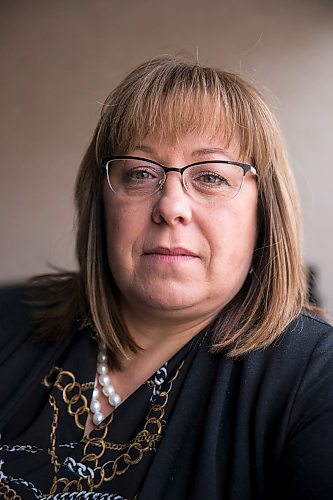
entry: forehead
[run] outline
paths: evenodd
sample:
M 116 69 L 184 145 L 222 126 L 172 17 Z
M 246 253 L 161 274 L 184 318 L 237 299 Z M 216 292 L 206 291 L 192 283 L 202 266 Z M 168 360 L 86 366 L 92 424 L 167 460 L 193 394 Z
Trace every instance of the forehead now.
M 130 152 L 139 153 L 156 156 L 162 159 L 175 158 L 180 157 L 192 159 L 195 161 L 200 158 L 207 159 L 207 158 L 240 160 L 241 155 L 239 142 L 236 137 L 232 137 L 227 143 L 223 136 L 206 132 L 198 132 L 194 131 L 185 133 L 180 136 L 176 137 L 172 135 L 166 136 L 158 132 L 148 135 L 140 140 Z

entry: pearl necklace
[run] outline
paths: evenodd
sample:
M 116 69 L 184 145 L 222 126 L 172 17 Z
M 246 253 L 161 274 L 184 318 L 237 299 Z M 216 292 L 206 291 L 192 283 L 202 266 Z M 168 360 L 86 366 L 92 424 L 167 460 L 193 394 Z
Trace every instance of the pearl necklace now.
M 97 372 L 90 408 L 93 414 L 93 423 L 98 426 L 107 416 L 101 411 L 100 390 L 98 387 L 98 382 L 102 388 L 102 392 L 107 398 L 110 405 L 115 408 L 120 405 L 122 401 L 120 396 L 115 392 L 115 388 L 111 383 L 108 373 L 109 369 L 108 367 L 107 350 L 105 343 L 100 343 L 97 360 Z

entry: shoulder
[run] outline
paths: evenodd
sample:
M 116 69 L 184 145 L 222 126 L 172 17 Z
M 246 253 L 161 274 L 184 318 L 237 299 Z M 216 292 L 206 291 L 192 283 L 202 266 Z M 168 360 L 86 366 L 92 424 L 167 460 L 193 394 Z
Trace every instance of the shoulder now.
M 317 315 L 305 311 L 292 321 L 271 346 L 270 350 L 278 355 L 285 357 L 290 357 L 294 361 L 296 357 L 301 361 L 305 362 L 305 360 L 311 358 L 316 352 L 325 355 L 324 358 L 333 356 L 333 327 Z
M 247 388 L 246 394 L 248 398 L 259 399 L 259 394 L 264 395 L 265 404 L 276 412 L 277 406 L 286 407 L 289 402 L 311 387 L 316 385 L 318 378 L 322 378 L 323 386 L 321 390 L 325 391 L 324 384 L 333 385 L 333 327 L 320 318 L 307 312 L 303 312 L 291 322 L 275 341 L 267 347 L 252 351 L 242 357 L 230 360 L 232 366 L 232 370 Z M 226 362 L 225 357 L 220 356 L 219 362 L 221 371 L 225 369 Z
M 296 317 L 294 321 L 289 324 L 285 331 L 288 332 L 309 333 L 313 334 L 316 338 L 318 334 L 321 334 L 325 332 L 332 332 L 333 327 L 328 322 L 323 319 L 318 315 L 307 311 L 303 311 L 300 315 Z
M 314 359 L 319 364 L 324 365 L 325 363 L 333 361 L 333 327 L 317 315 L 304 311 L 292 321 L 269 347 L 255 351 L 249 355 L 249 360 L 254 361 L 264 367 L 268 366 L 276 371 L 282 378 L 283 374 L 289 376 L 308 372 Z
M 291 324 L 282 335 L 280 345 L 276 346 L 279 360 L 272 375 L 270 389 L 273 393 L 276 383 L 279 389 L 271 403 L 271 422 L 273 422 L 277 412 L 276 401 L 281 401 L 279 433 L 276 443 L 283 443 L 277 464 L 276 475 L 279 495 L 273 498 L 280 497 L 283 491 L 289 491 L 292 498 L 331 498 L 333 483 L 332 479 L 333 449 L 333 328 L 322 319 L 305 312 Z
M 0 374 L 1 380 L 9 380 L 8 384 L 3 384 L 0 401 L 0 420 L 3 425 L 10 420 L 12 412 L 16 410 L 23 400 L 33 389 L 39 386 L 41 380 L 59 358 L 64 355 L 69 343 L 78 330 L 75 325 L 65 339 L 45 339 L 35 334 L 35 311 L 39 306 L 37 300 L 34 286 L 13 286 L 0 288 Z M 37 296 L 44 295 L 50 294 L 50 290 L 46 288 L 39 288 Z M 13 388 L 20 388 L 14 392 Z
M 288 408 L 291 412 L 289 416 L 291 422 L 291 414 L 295 415 L 296 408 L 303 408 L 303 414 L 317 404 L 318 399 L 324 399 L 331 408 L 333 404 L 333 327 L 320 318 L 307 312 L 303 312 L 283 331 L 275 342 L 265 349 L 255 351 L 246 356 L 243 361 L 246 377 L 253 382 L 253 387 L 265 395 L 265 401 L 275 415 L 278 407 L 282 410 Z M 322 404 L 320 409 L 324 411 Z
M 281 336 L 281 347 L 277 346 L 279 351 L 282 347 L 284 364 L 289 366 L 288 371 L 293 370 L 294 365 L 298 369 L 301 376 L 298 390 L 298 394 L 312 394 L 314 400 L 318 397 L 325 397 L 331 406 L 333 405 L 333 327 L 317 316 L 304 312 L 291 324 Z M 322 390 L 322 394 L 320 396 L 320 390 Z
M 0 287 L 0 348 L 3 355 L 3 349 L 8 349 L 9 344 L 20 344 L 31 332 L 31 323 L 32 319 L 31 308 L 29 304 L 29 287 L 24 285 L 17 285 L 13 286 L 8 286 Z
M 29 379 L 32 369 L 41 357 L 43 352 L 41 347 L 37 348 L 33 341 L 32 329 L 31 308 L 29 304 L 29 289 L 25 286 L 9 286 L 0 288 L 0 374 L 1 380 L 9 382 L 2 385 L 0 404 L 0 419 L 2 424 L 5 420 L 5 416 L 13 396 L 15 397 L 16 391 L 13 392 L 13 388 L 19 388 Z
M 16 285 L 0 286 L 0 315 L 1 325 L 7 317 L 16 312 L 19 308 L 23 310 L 27 308 L 26 302 L 28 298 L 29 288 L 26 284 L 19 284 L 21 285 Z
M 0 288 L 0 370 L 14 369 L 18 365 L 27 369 L 35 363 L 47 348 L 45 342 L 39 341 L 34 334 L 34 316 L 33 293 L 33 286 L 23 285 L 6 286 Z
M 19 285 L 0 287 L 0 367 L 6 366 L 10 359 L 28 366 L 29 362 L 34 361 L 41 355 L 45 354 L 57 344 L 61 344 L 65 345 L 67 343 L 56 337 L 48 339 L 37 334 L 37 327 L 39 319 L 39 313 L 44 300 L 46 303 L 48 296 L 51 300 L 54 295 L 50 287 L 42 285 L 33 285 L 24 284 Z M 72 332 L 69 331 L 67 337 L 70 338 Z M 74 325 L 71 329 L 75 330 Z

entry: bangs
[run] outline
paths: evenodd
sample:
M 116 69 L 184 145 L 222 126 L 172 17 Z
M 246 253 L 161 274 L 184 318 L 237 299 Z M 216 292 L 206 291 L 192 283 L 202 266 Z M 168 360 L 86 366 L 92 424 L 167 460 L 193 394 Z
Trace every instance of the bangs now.
M 119 127 L 116 139 L 119 148 L 123 151 L 130 150 L 134 145 L 142 142 L 147 135 L 157 135 L 161 141 L 166 140 L 177 143 L 185 134 L 194 132 L 200 135 L 206 134 L 210 137 L 219 137 L 223 146 L 228 146 L 233 138 L 239 135 L 239 131 L 237 125 L 231 117 L 227 115 L 226 110 L 221 102 L 213 96 L 191 90 L 180 92 L 174 91 L 167 94 L 155 95 L 154 98 L 148 94 L 135 108 L 129 115 L 127 124 L 124 119 Z M 245 156 L 248 151 L 244 151 Z
M 275 134 L 272 129 L 272 114 L 258 92 L 249 84 L 235 74 L 203 67 L 167 58 L 159 58 L 138 67 L 111 93 L 103 108 L 100 124 L 97 147 L 99 155 L 125 154 L 152 133 L 162 139 L 177 141 L 186 133 L 193 132 L 221 138 L 221 144 L 227 148 L 234 139 L 239 146 L 240 160 L 252 162 L 263 175 L 273 158 L 273 149 L 272 139 Z

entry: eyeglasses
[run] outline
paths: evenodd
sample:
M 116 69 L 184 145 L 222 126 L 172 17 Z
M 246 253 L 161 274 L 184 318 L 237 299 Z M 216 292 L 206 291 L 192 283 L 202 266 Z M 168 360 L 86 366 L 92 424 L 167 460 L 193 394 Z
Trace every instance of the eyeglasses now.
M 181 174 L 183 188 L 196 200 L 203 201 L 229 200 L 235 197 L 241 189 L 245 175 L 250 172 L 257 177 L 256 169 L 251 165 L 239 162 L 219 160 L 198 162 L 187 165 L 181 168 L 166 167 L 153 160 L 134 156 L 112 156 L 102 158 L 103 167 L 106 173 L 110 189 L 120 197 L 129 198 L 144 198 L 152 195 L 163 189 L 169 172 L 177 172 Z

